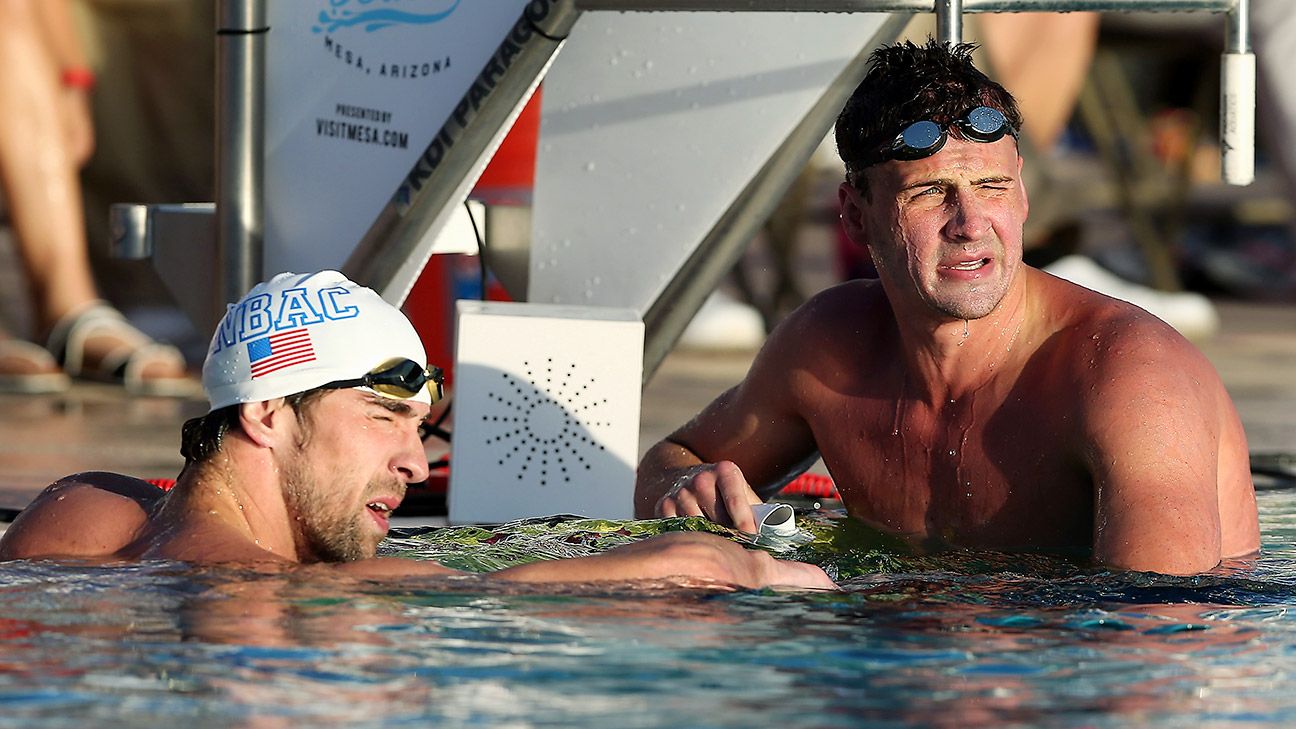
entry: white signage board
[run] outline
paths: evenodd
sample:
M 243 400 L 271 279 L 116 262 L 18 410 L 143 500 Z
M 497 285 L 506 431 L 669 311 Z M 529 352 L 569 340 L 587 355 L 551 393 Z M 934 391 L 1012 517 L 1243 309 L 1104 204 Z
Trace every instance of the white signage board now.
M 339 268 L 423 153 L 521 14 L 528 0 L 271 0 L 268 10 L 265 158 L 265 272 Z

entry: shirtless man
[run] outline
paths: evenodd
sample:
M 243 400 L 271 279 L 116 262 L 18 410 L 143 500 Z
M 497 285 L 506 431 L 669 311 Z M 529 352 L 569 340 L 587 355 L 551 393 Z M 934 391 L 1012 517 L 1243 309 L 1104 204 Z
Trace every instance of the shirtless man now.
M 852 516 L 880 530 L 929 544 L 993 549 L 1079 552 L 1111 567 L 1191 575 L 1259 549 L 1258 523 L 1245 436 L 1235 409 L 1210 363 L 1172 328 L 1144 311 L 1021 264 L 1022 229 L 1028 207 L 1015 140 L 1021 122 L 1013 97 L 973 67 L 966 48 L 931 44 L 884 47 L 838 119 L 835 136 L 848 173 L 838 192 L 843 224 L 852 241 L 868 249 L 881 280 L 846 282 L 814 296 L 773 332 L 744 380 L 647 453 L 639 468 L 635 505 L 639 515 L 700 515 L 753 532 L 750 505 L 769 492 L 819 452 Z
M 330 562 L 367 577 L 453 573 L 434 562 L 373 558 L 408 484 L 427 480 L 428 468 L 419 428 L 440 393 L 440 370 L 426 367 L 423 345 L 408 319 L 373 292 L 329 271 L 311 275 L 282 274 L 256 288 L 227 312 L 213 339 L 203 370 L 211 412 L 184 425 L 182 449 L 187 462 L 174 488 L 165 494 L 145 482 L 112 474 L 80 474 L 49 486 L 13 523 L 0 540 L 0 558 L 68 557 L 284 564 Z M 772 585 L 831 588 L 833 584 L 817 566 L 778 560 L 712 535 L 680 532 L 584 558 L 535 563 L 500 571 L 498 577 L 530 581 L 577 581 L 664 578 L 700 579 L 750 587 Z

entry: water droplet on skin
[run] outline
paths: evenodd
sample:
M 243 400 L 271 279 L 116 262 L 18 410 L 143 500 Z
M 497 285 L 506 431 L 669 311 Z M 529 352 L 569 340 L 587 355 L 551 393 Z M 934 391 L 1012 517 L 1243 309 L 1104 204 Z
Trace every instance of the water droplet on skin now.
M 1092 340 L 1099 340 L 1100 336 L 1099 334 L 1093 334 L 1091 337 Z
M 957 455 L 957 451 L 952 449 L 948 451 L 948 452 L 950 456 L 954 456 Z
M 65 495 L 61 495 L 56 498 L 57 501 L 61 501 L 65 500 L 66 496 Z

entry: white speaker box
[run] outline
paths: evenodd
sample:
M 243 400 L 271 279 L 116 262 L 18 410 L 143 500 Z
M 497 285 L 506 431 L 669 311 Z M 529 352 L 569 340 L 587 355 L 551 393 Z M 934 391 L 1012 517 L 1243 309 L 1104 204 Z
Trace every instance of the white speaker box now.
M 449 520 L 453 523 L 500 522 L 520 518 L 558 514 L 573 514 L 603 518 L 633 517 L 633 487 L 638 445 L 644 329 L 636 311 L 630 309 L 496 302 L 459 301 L 457 305 L 454 381 L 454 417 L 449 490 Z

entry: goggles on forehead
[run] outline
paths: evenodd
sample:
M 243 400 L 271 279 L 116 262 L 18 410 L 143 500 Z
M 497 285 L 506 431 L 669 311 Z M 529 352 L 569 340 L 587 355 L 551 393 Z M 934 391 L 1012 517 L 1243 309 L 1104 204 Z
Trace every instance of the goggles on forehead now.
M 932 156 L 941 150 L 947 141 L 949 126 L 956 127 L 961 137 L 970 141 L 989 143 L 997 141 L 1007 134 L 1011 134 L 1016 140 L 1018 133 L 999 110 L 985 106 L 978 106 L 969 110 L 961 117 L 944 126 L 932 120 L 920 120 L 905 126 L 889 145 L 880 148 L 866 166 L 892 160 L 915 160 Z
M 400 399 L 407 399 L 417 396 L 424 387 L 428 389 L 431 405 L 436 403 L 443 398 L 443 372 L 440 367 L 432 366 L 425 367 L 409 359 L 392 359 L 359 378 L 335 381 L 321 386 L 326 389 L 342 389 L 365 387 L 384 395 Z

